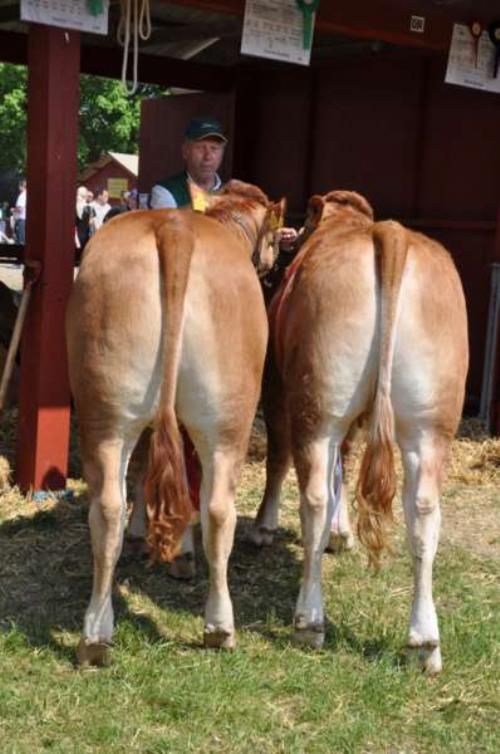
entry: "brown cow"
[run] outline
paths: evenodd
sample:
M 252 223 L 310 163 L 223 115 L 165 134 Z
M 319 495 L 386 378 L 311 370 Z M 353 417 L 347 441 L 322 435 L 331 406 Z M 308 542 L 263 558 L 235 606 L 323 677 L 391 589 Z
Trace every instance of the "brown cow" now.
M 233 610 L 227 584 L 227 562 L 232 546 L 236 518 L 234 506 L 235 487 L 245 454 L 260 387 L 267 337 L 267 320 L 259 282 L 251 261 L 252 254 L 263 267 L 271 266 L 276 248 L 276 229 L 284 211 L 284 202 L 273 205 L 259 189 L 233 180 L 205 215 L 189 210 L 139 211 L 120 216 L 107 223 L 88 244 L 69 304 L 66 323 L 71 386 L 78 415 L 81 451 L 90 502 L 89 519 L 94 560 L 93 589 L 78 653 L 81 664 L 103 664 L 114 627 L 111 592 L 114 569 L 122 547 L 126 502 L 125 477 L 130 454 L 146 427 L 153 425 L 148 474 L 146 481 L 150 553 L 154 559 L 172 560 L 192 513 L 186 482 L 177 416 L 194 443 L 202 464 L 201 511 L 204 546 L 210 570 L 210 586 L 205 616 L 205 644 L 217 647 L 234 646 Z
M 374 223 L 370 205 L 358 194 L 336 191 L 310 201 L 307 229 L 310 233 L 273 301 L 269 313 L 272 343 L 264 399 L 269 435 L 266 491 L 255 525 L 255 539 L 270 537 L 277 524 L 279 492 L 292 453 L 300 489 L 300 510 L 305 550 L 304 576 L 295 612 L 295 638 L 300 642 L 320 647 L 325 635 L 320 575 L 321 557 L 328 539 L 332 515 L 339 515 L 333 488 L 333 474 L 342 442 L 359 418 L 366 417 L 367 442 L 357 486 L 358 533 L 375 565 L 386 542 L 392 502 L 396 487 L 392 443 L 395 438 L 401 450 L 405 474 L 403 504 L 415 574 L 415 591 L 410 621 L 408 646 L 417 650 L 424 668 L 434 674 L 441 669 L 438 623 L 432 596 L 432 566 L 437 547 L 440 521 L 439 499 L 445 464 L 461 413 L 468 362 L 467 317 L 461 282 L 448 252 L 439 244 L 392 221 Z

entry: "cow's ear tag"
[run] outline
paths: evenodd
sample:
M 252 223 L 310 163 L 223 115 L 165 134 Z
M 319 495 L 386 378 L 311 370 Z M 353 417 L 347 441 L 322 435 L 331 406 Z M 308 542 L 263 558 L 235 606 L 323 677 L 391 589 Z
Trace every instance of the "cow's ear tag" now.
M 207 209 L 209 205 L 208 195 L 200 188 L 195 184 L 191 180 L 189 183 L 189 190 L 191 198 L 191 205 L 193 210 L 204 213 Z
M 495 48 L 495 52 L 493 70 L 493 78 L 497 78 L 500 60 L 500 20 L 496 20 L 491 23 L 488 28 L 488 33 L 491 41 Z

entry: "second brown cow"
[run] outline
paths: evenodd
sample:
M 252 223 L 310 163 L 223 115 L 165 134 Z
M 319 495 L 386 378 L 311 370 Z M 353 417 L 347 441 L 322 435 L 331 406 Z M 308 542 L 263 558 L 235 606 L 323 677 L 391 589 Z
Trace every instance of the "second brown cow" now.
M 437 548 L 440 524 L 440 493 L 447 455 L 461 415 L 468 362 L 467 316 L 463 292 L 457 271 L 447 251 L 439 244 L 392 221 L 374 223 L 372 209 L 363 197 L 351 192 L 337 191 L 311 199 L 306 232 L 310 233 L 270 306 L 271 342 L 264 399 L 269 439 L 266 492 L 255 524 L 255 541 L 271 537 L 276 526 L 279 491 L 292 455 L 300 489 L 300 509 L 305 557 L 303 578 L 295 611 L 295 639 L 308 645 L 321 646 L 324 638 L 324 617 L 321 587 L 321 558 L 329 537 L 332 516 L 348 536 L 350 524 L 333 488 L 334 471 L 342 443 L 354 425 L 363 418 L 367 427 L 367 442 L 357 485 L 358 533 L 375 564 L 386 544 L 396 486 L 393 456 L 393 440 L 400 446 L 404 469 L 403 505 L 414 569 L 415 586 L 407 644 L 417 651 L 424 668 L 434 674 L 441 669 L 438 622 L 432 595 L 432 567 Z

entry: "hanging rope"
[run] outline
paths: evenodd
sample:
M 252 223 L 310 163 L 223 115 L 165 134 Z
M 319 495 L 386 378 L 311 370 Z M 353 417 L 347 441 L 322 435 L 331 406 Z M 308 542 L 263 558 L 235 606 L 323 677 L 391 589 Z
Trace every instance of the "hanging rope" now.
M 130 96 L 136 92 L 138 84 L 138 56 L 139 38 L 144 41 L 150 38 L 152 30 L 149 0 L 120 0 L 121 9 L 119 23 L 117 29 L 117 41 L 124 48 L 121 79 L 125 90 Z M 129 86 L 127 74 L 128 61 L 131 39 L 133 43 L 133 55 L 131 85 Z

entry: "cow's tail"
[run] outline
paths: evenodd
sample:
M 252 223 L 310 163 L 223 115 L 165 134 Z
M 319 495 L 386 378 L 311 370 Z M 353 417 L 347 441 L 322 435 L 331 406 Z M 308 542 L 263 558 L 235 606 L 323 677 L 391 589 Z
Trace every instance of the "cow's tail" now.
M 402 279 L 407 257 L 408 243 L 405 229 L 396 222 L 388 221 L 374 224 L 373 235 L 380 283 L 379 356 L 378 370 L 373 405 L 369 417 L 366 448 L 362 460 L 356 491 L 358 514 L 358 537 L 368 550 L 370 564 L 378 568 L 381 551 L 387 546 L 390 525 L 392 521 L 392 503 L 396 490 L 396 477 L 393 452 L 394 418 L 391 396 L 391 382 L 398 303 Z
M 187 482 L 182 441 L 175 411 L 175 402 L 178 372 L 182 342 L 185 298 L 194 243 L 194 236 L 186 227 L 177 228 L 173 221 L 164 224 L 157 234 L 157 246 L 164 289 L 163 321 L 162 326 L 163 370 L 160 403 L 151 438 L 148 468 L 145 483 L 145 493 L 148 524 L 147 542 L 152 560 L 171 561 L 178 552 L 183 534 L 192 517 L 192 506 Z

